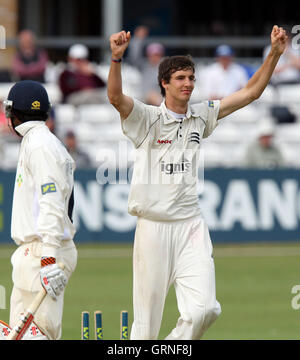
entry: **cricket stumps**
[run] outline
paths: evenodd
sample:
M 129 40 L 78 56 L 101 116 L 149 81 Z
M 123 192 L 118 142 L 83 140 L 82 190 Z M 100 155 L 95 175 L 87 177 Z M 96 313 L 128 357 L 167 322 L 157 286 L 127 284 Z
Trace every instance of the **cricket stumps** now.
M 94 312 L 94 340 L 103 340 L 103 318 L 102 311 L 98 310 Z M 89 311 L 83 311 L 81 314 L 81 340 L 90 340 L 90 315 Z M 128 310 L 122 310 L 120 314 L 120 340 L 128 340 Z

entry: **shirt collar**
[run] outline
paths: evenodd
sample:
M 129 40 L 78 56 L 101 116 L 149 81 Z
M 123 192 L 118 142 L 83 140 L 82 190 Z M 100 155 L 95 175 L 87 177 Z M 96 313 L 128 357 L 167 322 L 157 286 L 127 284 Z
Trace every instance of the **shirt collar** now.
M 164 124 L 169 124 L 175 122 L 181 122 L 181 120 L 175 118 L 170 114 L 169 113 L 165 104 L 165 100 L 161 103 L 160 108 L 163 116 L 164 122 Z M 185 119 L 189 119 L 192 115 L 191 109 L 189 104 L 188 103 L 188 108 L 186 113 L 186 117 L 183 120 L 184 121 Z
M 15 129 L 20 135 L 24 137 L 28 131 L 29 131 L 33 128 L 44 125 L 45 127 L 45 121 L 27 121 L 15 127 Z

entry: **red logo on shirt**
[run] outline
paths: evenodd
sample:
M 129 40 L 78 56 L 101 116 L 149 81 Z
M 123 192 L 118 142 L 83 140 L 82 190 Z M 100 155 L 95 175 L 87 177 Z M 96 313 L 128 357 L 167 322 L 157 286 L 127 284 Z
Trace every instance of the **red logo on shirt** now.
M 37 327 L 33 326 L 32 327 L 30 330 L 32 335 L 35 336 L 37 335 Z
M 7 328 L 3 328 L 3 330 L 4 336 L 8 336 L 10 334 L 10 330 Z
M 171 144 L 172 142 L 172 140 L 158 140 L 157 143 L 160 144 Z

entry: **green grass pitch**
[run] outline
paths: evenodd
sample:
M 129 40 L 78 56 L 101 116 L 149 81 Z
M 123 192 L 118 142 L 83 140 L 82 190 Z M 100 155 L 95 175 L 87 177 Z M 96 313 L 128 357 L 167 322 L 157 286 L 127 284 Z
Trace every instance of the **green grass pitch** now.
M 300 285 L 300 242 L 291 244 L 260 244 L 227 246 L 223 245 L 214 246 L 216 273 L 217 297 L 222 307 L 222 314 L 207 332 L 202 339 L 258 339 L 262 340 L 299 339 L 299 332 L 300 310 L 294 310 L 291 304 L 294 295 L 292 291 L 293 285 Z M 90 311 L 90 337 L 94 339 L 93 320 L 93 312 L 100 309 L 103 313 L 103 331 L 104 339 L 111 340 L 117 340 L 120 336 L 120 310 L 129 310 L 129 329 L 132 322 L 133 313 L 132 308 L 132 245 L 101 245 L 90 244 L 78 246 L 79 255 L 77 269 L 71 278 L 66 291 L 63 324 L 63 334 L 62 339 L 80 339 L 81 312 L 85 310 Z M 14 247 L 0 246 L 0 284 L 6 288 L 6 309 L 0 309 L 0 319 L 8 322 L 9 314 L 9 298 L 12 286 L 10 257 Z M 176 323 L 178 315 L 175 293 L 172 287 L 167 298 L 159 339 L 163 339 L 172 329 Z

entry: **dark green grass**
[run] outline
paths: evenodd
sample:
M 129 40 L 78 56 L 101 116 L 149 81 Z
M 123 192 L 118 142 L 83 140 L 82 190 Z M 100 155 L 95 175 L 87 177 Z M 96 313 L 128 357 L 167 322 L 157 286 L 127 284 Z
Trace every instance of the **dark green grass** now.
M 291 305 L 291 301 L 294 295 L 290 292 L 293 286 L 300 283 L 300 243 L 288 245 L 264 245 L 238 246 L 229 247 L 215 246 L 215 254 L 217 297 L 222 307 L 222 314 L 212 327 L 205 334 L 204 339 L 299 339 L 300 310 L 294 310 Z M 120 311 L 126 309 L 129 313 L 129 319 L 131 325 L 133 315 L 132 306 L 132 250 L 130 245 L 89 245 L 79 247 L 79 253 L 78 266 L 69 283 L 66 291 L 63 324 L 63 339 L 80 339 L 80 317 L 81 311 L 88 310 L 93 316 L 93 310 L 103 310 L 104 339 L 118 339 L 120 330 Z M 175 294 L 173 288 L 168 294 L 159 338 L 163 339 L 172 329 L 175 325 L 178 317 L 178 312 Z M 9 256 L 12 252 L 12 248 L 0 247 L 0 282 L 6 289 L 7 306 L 12 285 L 11 280 L 11 268 Z M 0 310 L 2 320 L 7 321 L 10 312 L 6 310 Z M 94 338 L 93 329 L 93 319 L 91 316 L 91 338 Z

